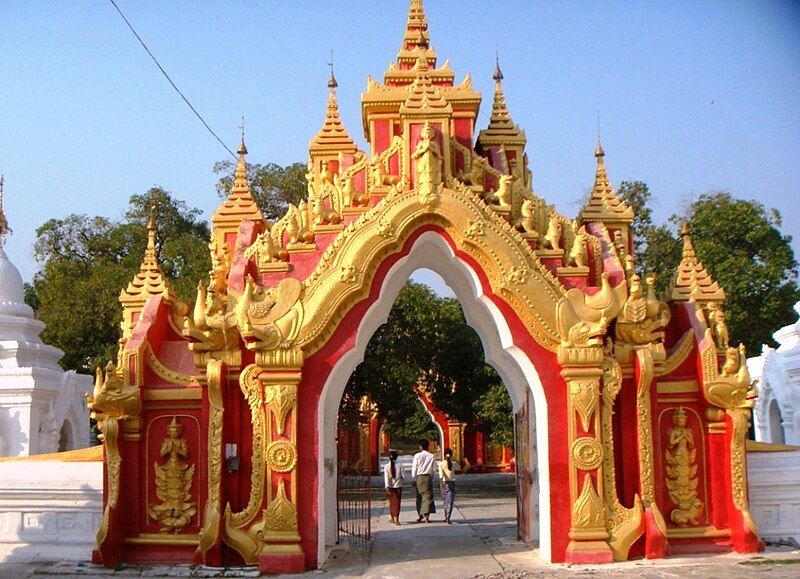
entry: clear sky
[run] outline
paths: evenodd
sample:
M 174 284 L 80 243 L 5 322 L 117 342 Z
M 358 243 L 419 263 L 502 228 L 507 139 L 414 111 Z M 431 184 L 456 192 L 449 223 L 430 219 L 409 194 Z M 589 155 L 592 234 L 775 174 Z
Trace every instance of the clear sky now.
M 526 130 L 535 190 L 564 213 L 573 217 L 593 180 L 596 109 L 600 110 L 603 143 L 611 182 L 646 180 L 656 198 L 656 219 L 663 219 L 689 199 L 711 189 L 728 189 L 737 197 L 754 198 L 781 211 L 797 252 L 800 240 L 800 3 L 784 1 L 622 2 L 425 1 L 433 45 L 442 61 L 449 58 L 459 82 L 468 71 L 484 97 L 478 128 L 488 123 L 496 46 L 505 77 L 504 88 L 512 118 Z M 178 99 L 107 0 L 60 2 L 3 0 L 0 5 L 0 170 L 6 177 L 5 209 L 14 232 L 6 250 L 28 281 L 39 267 L 31 257 L 35 229 L 47 219 L 75 213 L 120 217 L 130 196 L 159 184 L 209 216 L 218 203 L 211 166 L 228 155 Z M 237 144 L 239 119 L 245 115 L 250 161 L 286 163 L 306 160 L 308 142 L 324 119 L 329 50 L 333 49 L 342 117 L 352 136 L 364 147 L 359 98 L 368 74 L 380 78 L 400 46 L 409 3 L 405 0 L 227 2 L 118 0 L 119 5 L 185 94 L 232 149 Z

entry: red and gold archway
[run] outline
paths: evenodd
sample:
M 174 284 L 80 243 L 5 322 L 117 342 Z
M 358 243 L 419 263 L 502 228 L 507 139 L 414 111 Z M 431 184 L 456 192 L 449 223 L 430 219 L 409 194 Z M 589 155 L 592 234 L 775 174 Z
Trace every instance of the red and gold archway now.
M 102 427 L 105 449 L 105 508 L 94 559 L 110 567 L 123 561 L 258 565 L 263 572 L 299 571 L 319 566 L 326 539 L 326 479 L 336 466 L 331 451 L 331 400 L 337 408 L 346 377 L 398 286 L 410 267 L 436 261 L 452 283 L 466 288 L 459 296 L 491 347 L 520 414 L 536 412 L 541 554 L 551 561 L 608 562 L 636 556 L 659 557 L 671 552 L 729 549 L 750 553 L 761 547 L 748 509 L 744 443 L 753 397 L 741 352 L 728 346 L 721 306 L 724 295 L 695 257 L 687 232 L 683 259 L 665 303 L 633 272 L 632 212 L 612 190 L 598 144 L 595 189 L 575 221 L 563 217 L 533 192 L 523 133 L 508 114 L 498 67 L 490 125 L 473 138 L 480 99 L 468 76 L 458 85 L 448 63 L 438 67 L 421 2 L 412 1 L 402 49 L 381 83 L 370 78 L 362 100 L 364 128 L 371 152 L 360 152 L 340 121 L 332 74 L 325 123 L 309 145 L 308 199 L 271 225 L 264 221 L 249 191 L 243 142 L 232 192 L 213 217 L 210 281 L 200 284 L 193 308 L 177 301 L 157 262 L 154 225 L 141 271 L 120 295 L 125 311 L 119 360 L 98 377 L 91 406 Z

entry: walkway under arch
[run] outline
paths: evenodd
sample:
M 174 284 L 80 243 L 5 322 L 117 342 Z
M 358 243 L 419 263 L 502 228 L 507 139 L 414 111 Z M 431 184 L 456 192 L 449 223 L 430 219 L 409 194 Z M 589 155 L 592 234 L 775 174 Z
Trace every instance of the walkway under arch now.
M 536 440 L 536 456 L 529 462 L 538 466 L 539 489 L 530 502 L 529 509 L 538 509 L 538 531 L 540 556 L 548 562 L 551 558 L 550 500 L 547 404 L 542 384 L 532 362 L 524 352 L 514 344 L 512 334 L 502 314 L 485 293 L 479 277 L 472 267 L 456 255 L 440 233 L 428 230 L 416 239 L 407 255 L 393 264 L 383 281 L 379 296 L 361 319 L 356 332 L 355 346 L 341 358 L 331 371 L 324 386 L 319 404 L 318 425 L 319 447 L 325 459 L 318 463 L 318 483 L 319 525 L 318 560 L 324 560 L 325 548 L 336 542 L 336 505 L 335 438 L 338 408 L 349 377 L 363 358 L 368 342 L 381 324 L 385 322 L 398 293 L 413 272 L 423 267 L 432 270 L 442 277 L 453 290 L 464 311 L 467 322 L 479 335 L 486 353 L 487 362 L 494 367 L 508 388 L 515 413 L 521 409 L 529 393 L 534 405 L 535 427 L 529 439 Z

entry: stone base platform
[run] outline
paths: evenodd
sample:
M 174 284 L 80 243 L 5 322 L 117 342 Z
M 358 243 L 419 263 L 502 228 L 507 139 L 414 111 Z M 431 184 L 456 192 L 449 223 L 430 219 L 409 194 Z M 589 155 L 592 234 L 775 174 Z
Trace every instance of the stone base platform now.
M 800 448 L 762 443 L 749 443 L 747 459 L 748 467 L 749 491 L 751 512 L 758 526 L 760 536 L 766 541 L 783 542 L 797 545 L 800 541 Z

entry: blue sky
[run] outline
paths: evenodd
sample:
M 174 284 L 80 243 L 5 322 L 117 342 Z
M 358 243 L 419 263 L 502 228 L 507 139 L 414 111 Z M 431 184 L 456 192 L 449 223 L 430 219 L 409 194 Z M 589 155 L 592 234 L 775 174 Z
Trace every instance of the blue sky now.
M 656 219 L 665 218 L 687 200 L 711 189 L 728 189 L 737 197 L 754 198 L 781 211 L 796 252 L 800 249 L 800 51 L 800 4 L 780 1 L 632 2 L 426 1 L 432 41 L 442 61 L 449 58 L 459 81 L 468 71 L 484 96 L 479 125 L 485 126 L 490 110 L 495 47 L 499 50 L 507 100 L 513 119 L 526 130 L 535 190 L 567 215 L 575 215 L 593 179 L 596 109 L 600 109 L 603 142 L 611 181 L 646 180 L 656 198 Z M 6 249 L 27 280 L 39 268 L 31 256 L 35 229 L 47 219 L 74 213 L 120 217 L 130 196 L 158 183 L 209 216 L 218 203 L 212 166 L 227 155 L 170 88 L 107 1 L 60 2 L 6 0 L 0 4 L 0 169 L 6 178 L 6 212 L 14 230 Z M 180 2 L 118 0 L 119 5 L 179 86 L 231 148 L 236 146 L 240 116 L 245 115 L 250 161 L 287 163 L 306 160 L 308 140 L 317 132 L 325 113 L 328 50 L 333 50 L 343 119 L 352 136 L 363 145 L 359 97 L 369 74 L 380 78 L 399 47 L 407 12 L 407 1 L 291 2 Z

